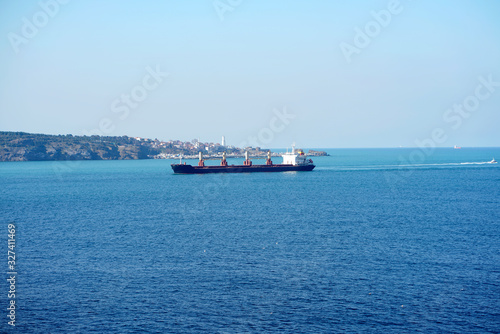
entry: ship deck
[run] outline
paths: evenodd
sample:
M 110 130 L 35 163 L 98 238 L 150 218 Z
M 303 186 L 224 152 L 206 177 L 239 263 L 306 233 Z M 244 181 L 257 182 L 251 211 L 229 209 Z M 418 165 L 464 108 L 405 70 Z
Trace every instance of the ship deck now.
M 253 165 L 249 166 L 245 165 L 212 166 L 196 166 L 180 164 L 171 164 L 174 173 L 181 174 L 195 174 L 218 173 L 240 173 L 263 172 L 274 172 L 297 171 L 312 171 L 316 165 L 296 165 L 286 164 L 264 165 Z

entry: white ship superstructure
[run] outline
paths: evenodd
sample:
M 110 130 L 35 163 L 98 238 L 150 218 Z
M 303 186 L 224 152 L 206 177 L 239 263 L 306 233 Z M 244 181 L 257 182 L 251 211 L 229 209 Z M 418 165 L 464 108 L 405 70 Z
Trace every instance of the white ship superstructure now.
M 286 153 L 282 155 L 283 160 L 283 164 L 287 164 L 296 166 L 298 165 L 303 166 L 308 165 L 312 165 L 313 163 L 311 159 L 308 159 L 302 150 L 295 150 L 295 146 L 292 146 L 292 151 L 290 152 L 286 152 Z

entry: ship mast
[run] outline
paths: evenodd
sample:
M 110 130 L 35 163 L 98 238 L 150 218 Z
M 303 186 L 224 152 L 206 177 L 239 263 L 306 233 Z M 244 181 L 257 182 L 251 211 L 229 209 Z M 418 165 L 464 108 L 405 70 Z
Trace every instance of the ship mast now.
M 205 166 L 204 164 L 203 155 L 201 151 L 199 153 L 199 161 L 198 166 Z
M 226 156 L 226 152 L 224 150 L 221 162 L 221 166 L 227 166 Z
M 252 164 L 251 160 L 249 158 L 248 151 L 245 151 L 245 157 L 244 166 L 251 166 Z
M 271 156 L 271 151 L 268 151 L 267 156 L 266 165 L 272 165 Z

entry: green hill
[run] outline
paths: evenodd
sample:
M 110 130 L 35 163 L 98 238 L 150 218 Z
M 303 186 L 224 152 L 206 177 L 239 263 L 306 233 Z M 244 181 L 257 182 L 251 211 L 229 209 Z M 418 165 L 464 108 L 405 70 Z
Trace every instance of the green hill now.
M 62 160 L 109 160 L 132 159 L 145 159 L 150 158 L 160 153 L 160 149 L 155 146 L 155 141 L 149 140 L 136 140 L 135 138 L 124 136 L 119 137 L 103 136 L 82 136 L 34 134 L 22 132 L 0 132 L 0 161 L 39 161 Z

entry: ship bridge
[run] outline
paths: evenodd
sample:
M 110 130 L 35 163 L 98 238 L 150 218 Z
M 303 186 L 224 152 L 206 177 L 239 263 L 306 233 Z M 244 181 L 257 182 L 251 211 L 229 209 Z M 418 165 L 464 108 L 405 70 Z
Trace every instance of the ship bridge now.
M 283 159 L 283 164 L 298 165 L 311 165 L 313 164 L 312 160 L 308 159 L 304 153 L 301 149 L 295 150 L 295 146 L 292 146 L 292 152 L 286 152 L 286 153 L 282 155 Z

